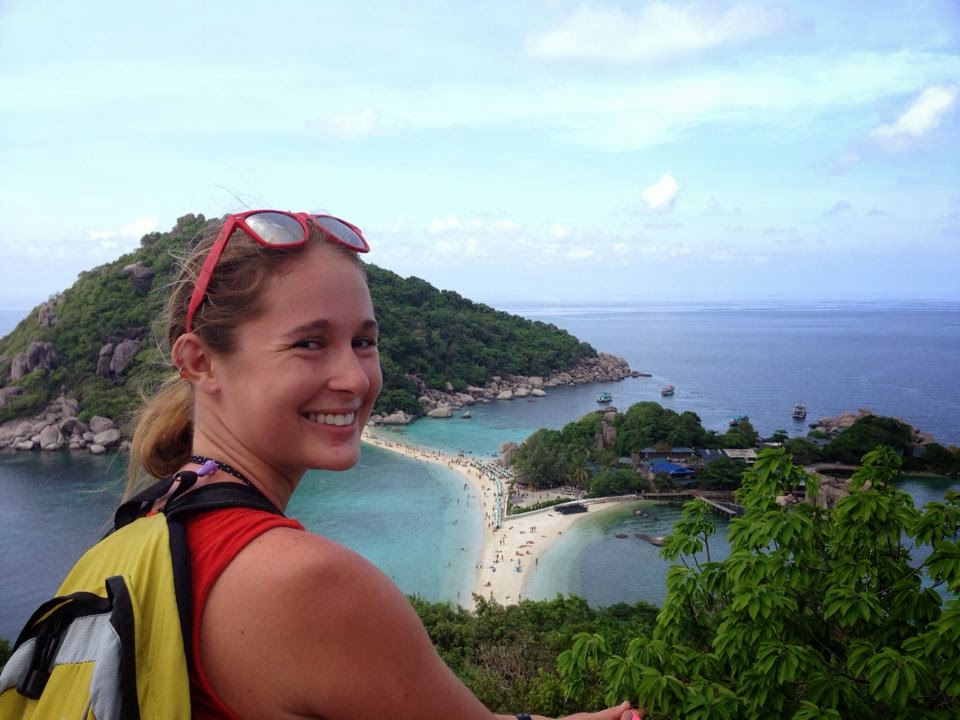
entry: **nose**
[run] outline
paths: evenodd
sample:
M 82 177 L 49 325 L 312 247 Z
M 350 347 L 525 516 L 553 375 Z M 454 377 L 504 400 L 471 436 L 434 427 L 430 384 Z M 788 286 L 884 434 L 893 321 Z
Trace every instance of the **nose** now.
M 328 386 L 334 390 L 349 392 L 357 396 L 362 396 L 369 390 L 371 383 L 370 370 L 367 366 L 370 361 L 358 356 L 353 346 L 339 350 L 331 360 L 331 364 L 329 368 Z

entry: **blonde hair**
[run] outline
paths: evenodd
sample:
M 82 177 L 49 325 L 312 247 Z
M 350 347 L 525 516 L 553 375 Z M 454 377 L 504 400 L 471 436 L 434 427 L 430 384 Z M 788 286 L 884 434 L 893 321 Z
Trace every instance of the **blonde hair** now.
M 213 273 L 203 301 L 193 317 L 193 332 L 214 351 L 221 354 L 231 354 L 236 348 L 236 329 L 242 322 L 257 318 L 264 310 L 264 298 L 271 284 L 304 248 L 316 243 L 329 244 L 360 264 L 355 253 L 328 240 L 313 226 L 307 245 L 290 249 L 264 248 L 251 239 L 239 228 L 234 231 Z M 187 462 L 192 453 L 194 397 L 192 386 L 177 374 L 167 379 L 151 397 L 147 398 L 136 416 L 129 457 L 125 499 L 156 479 L 169 476 Z M 206 231 L 190 255 L 183 260 L 171 285 L 170 292 L 158 329 L 162 348 L 168 358 L 175 342 L 185 331 L 186 313 L 198 274 L 222 225 L 218 223 Z

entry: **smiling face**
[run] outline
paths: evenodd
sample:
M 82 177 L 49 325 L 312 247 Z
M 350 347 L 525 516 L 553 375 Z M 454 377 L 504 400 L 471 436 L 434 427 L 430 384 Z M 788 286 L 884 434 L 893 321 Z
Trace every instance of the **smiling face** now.
M 212 356 L 213 391 L 197 409 L 196 439 L 203 438 L 198 450 L 209 444 L 216 458 L 230 457 L 238 466 L 262 478 L 276 473 L 295 482 L 307 468 L 341 470 L 354 466 L 360 455 L 360 435 L 383 383 L 377 346 L 377 328 L 369 292 L 359 265 L 341 251 L 326 244 L 313 244 L 302 252 L 270 284 L 263 300 L 263 312 L 238 326 L 234 353 Z

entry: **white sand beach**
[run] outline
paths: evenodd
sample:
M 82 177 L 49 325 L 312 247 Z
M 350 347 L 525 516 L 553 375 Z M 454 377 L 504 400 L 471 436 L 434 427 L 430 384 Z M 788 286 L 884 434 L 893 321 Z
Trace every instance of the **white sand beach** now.
M 521 601 L 525 580 L 538 564 L 540 556 L 580 518 L 585 517 L 590 512 L 565 515 L 550 508 L 502 518 L 500 512 L 505 512 L 508 471 L 488 461 L 481 461 L 471 457 L 450 455 L 387 439 L 368 428 L 364 433 L 363 440 L 372 445 L 423 461 L 444 465 L 461 473 L 471 485 L 481 500 L 480 506 L 484 514 L 482 545 L 480 555 L 476 560 L 473 593 L 503 604 L 513 604 Z M 561 495 L 554 490 L 524 494 L 523 501 L 532 504 Z M 501 526 L 497 527 L 497 518 L 501 518 Z

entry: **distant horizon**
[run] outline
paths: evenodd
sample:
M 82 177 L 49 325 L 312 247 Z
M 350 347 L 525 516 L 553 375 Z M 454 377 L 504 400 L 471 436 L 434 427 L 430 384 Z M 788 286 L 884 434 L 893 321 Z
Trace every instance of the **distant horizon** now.
M 509 296 L 485 298 L 476 298 L 449 287 L 433 286 L 439 290 L 456 292 L 471 302 L 487 305 L 499 309 L 510 308 L 514 310 L 531 309 L 552 309 L 568 307 L 586 308 L 591 306 L 606 307 L 615 305 L 701 307 L 715 304 L 719 306 L 742 305 L 754 306 L 779 305 L 815 306 L 820 307 L 855 305 L 894 305 L 901 304 L 934 305 L 960 305 L 960 294 L 953 296 L 922 295 L 876 296 L 855 295 L 822 297 L 811 295 L 762 295 L 720 296 L 696 295 L 655 297 L 639 295 L 601 296 L 589 297 Z M 39 305 L 65 289 L 39 299 L 0 296 L 0 313 L 10 314 L 23 313 L 24 317 Z

